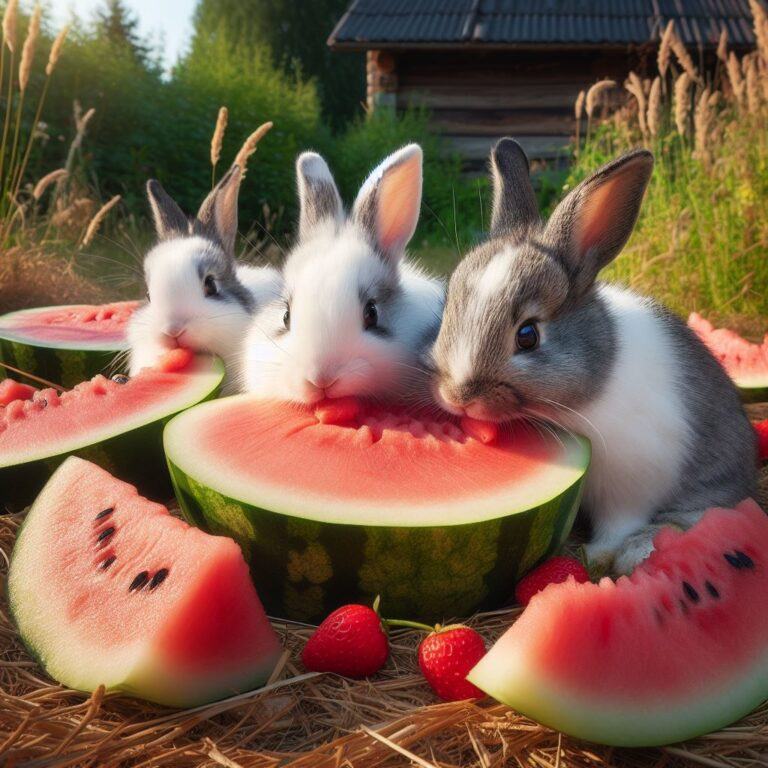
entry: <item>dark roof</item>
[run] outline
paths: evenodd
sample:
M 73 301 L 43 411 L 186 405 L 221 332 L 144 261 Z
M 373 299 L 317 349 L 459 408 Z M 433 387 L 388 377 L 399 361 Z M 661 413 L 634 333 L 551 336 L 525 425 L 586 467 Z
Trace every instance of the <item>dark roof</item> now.
M 512 46 L 541 45 L 592 46 L 639 44 L 658 39 L 668 19 L 674 19 L 678 33 L 686 44 L 692 46 L 716 46 L 722 26 L 727 27 L 730 44 L 740 46 L 755 44 L 748 0 L 354 0 L 331 34 L 328 43 L 335 48 L 349 48 L 443 46 Z

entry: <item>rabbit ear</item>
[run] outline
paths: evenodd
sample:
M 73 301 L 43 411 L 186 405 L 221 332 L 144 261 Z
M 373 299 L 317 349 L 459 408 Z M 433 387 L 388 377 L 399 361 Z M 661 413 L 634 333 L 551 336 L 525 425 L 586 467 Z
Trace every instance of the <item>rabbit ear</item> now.
M 528 159 L 519 143 L 508 137 L 504 137 L 491 150 L 490 163 L 493 185 L 493 205 L 491 223 L 491 236 L 496 237 L 508 237 L 516 243 L 522 242 L 531 229 L 540 222 L 537 202 L 530 179 Z
M 150 205 L 157 235 L 160 240 L 165 240 L 189 234 L 189 221 L 177 204 L 168 194 L 158 180 L 152 179 L 147 182 L 146 189 Z
M 240 166 L 234 163 L 229 170 L 220 180 L 201 205 L 196 218 L 196 229 L 202 235 L 219 243 L 226 254 L 233 254 L 238 227 L 238 198 L 240 185 L 242 177 Z
M 591 286 L 600 270 L 617 256 L 629 238 L 637 219 L 645 190 L 653 169 L 653 156 L 648 150 L 635 150 L 604 166 L 574 189 L 557 207 L 546 227 L 544 235 L 545 243 L 563 262 L 578 293 L 582 293 Z
M 343 208 L 341 199 L 332 175 L 326 162 L 319 154 L 312 152 L 304 152 L 297 158 L 296 169 L 300 208 L 299 239 L 306 239 L 318 225 L 329 222 L 337 226 L 343 221 Z
M 353 218 L 367 233 L 372 243 L 385 258 L 395 261 L 400 259 L 416 228 L 420 211 L 422 190 L 422 170 L 423 154 L 419 144 L 409 144 L 388 157 L 370 174 L 360 191 L 353 207 Z

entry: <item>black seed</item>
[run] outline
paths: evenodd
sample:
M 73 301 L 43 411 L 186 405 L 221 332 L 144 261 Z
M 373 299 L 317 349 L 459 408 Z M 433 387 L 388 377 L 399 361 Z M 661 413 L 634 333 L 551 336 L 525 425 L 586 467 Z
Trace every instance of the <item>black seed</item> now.
M 707 590 L 712 597 L 716 599 L 720 597 L 719 593 L 715 586 L 710 582 L 706 581 L 705 585 Z
M 100 569 L 104 570 L 108 569 L 114 562 L 116 559 L 116 555 L 111 555 L 104 560 L 100 565 Z
M 742 566 L 750 569 L 754 567 L 754 561 L 746 554 L 742 552 L 738 551 L 735 553 Z
M 96 515 L 95 519 L 100 520 L 108 516 L 114 512 L 114 507 L 110 507 L 105 509 Z
M 724 556 L 727 562 L 732 566 L 737 569 L 743 568 L 742 562 L 738 555 L 734 555 L 729 553 L 724 553 Z
M 152 590 L 161 584 L 167 577 L 169 572 L 167 568 L 162 568 L 154 574 L 151 581 L 149 585 L 149 589 Z
M 699 602 L 700 598 L 698 593 L 692 585 L 685 580 L 683 583 L 683 588 L 685 592 L 687 597 L 694 603 Z
M 136 590 L 140 590 L 147 582 L 149 578 L 148 571 L 142 571 L 134 578 L 129 587 L 129 592 Z
M 115 530 L 114 526 L 110 526 L 104 529 L 97 537 L 97 542 L 103 542 L 114 534 Z
M 128 375 L 121 374 L 117 374 L 112 377 L 112 381 L 120 384 L 124 384 L 128 383 L 129 379 Z

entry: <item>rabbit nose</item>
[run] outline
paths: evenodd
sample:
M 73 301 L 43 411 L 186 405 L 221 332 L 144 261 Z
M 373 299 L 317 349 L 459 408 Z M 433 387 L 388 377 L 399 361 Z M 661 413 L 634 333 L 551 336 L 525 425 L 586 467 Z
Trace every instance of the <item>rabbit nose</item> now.
M 338 380 L 339 376 L 327 373 L 320 373 L 318 374 L 306 377 L 307 382 L 318 389 L 323 390 L 327 389 L 333 385 Z
M 163 331 L 164 335 L 176 339 L 183 333 L 185 329 L 185 325 L 182 323 L 171 323 L 166 325 Z

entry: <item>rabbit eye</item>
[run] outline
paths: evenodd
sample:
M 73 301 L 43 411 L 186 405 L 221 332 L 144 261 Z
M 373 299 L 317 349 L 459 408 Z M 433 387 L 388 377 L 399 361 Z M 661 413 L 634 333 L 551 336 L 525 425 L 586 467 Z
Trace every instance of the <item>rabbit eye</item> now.
M 290 330 L 290 308 L 287 306 L 283 316 L 283 324 L 286 330 Z
M 376 327 L 378 322 L 378 313 L 375 301 L 371 299 L 366 302 L 363 312 L 363 323 L 366 330 Z
M 212 297 L 218 295 L 218 290 L 215 279 L 212 274 L 211 276 L 210 274 L 205 277 L 203 284 L 203 292 L 206 297 Z
M 526 321 L 518 328 L 516 336 L 516 343 L 519 350 L 524 351 L 530 351 L 536 348 L 539 343 L 539 334 L 536 323 L 531 320 Z

